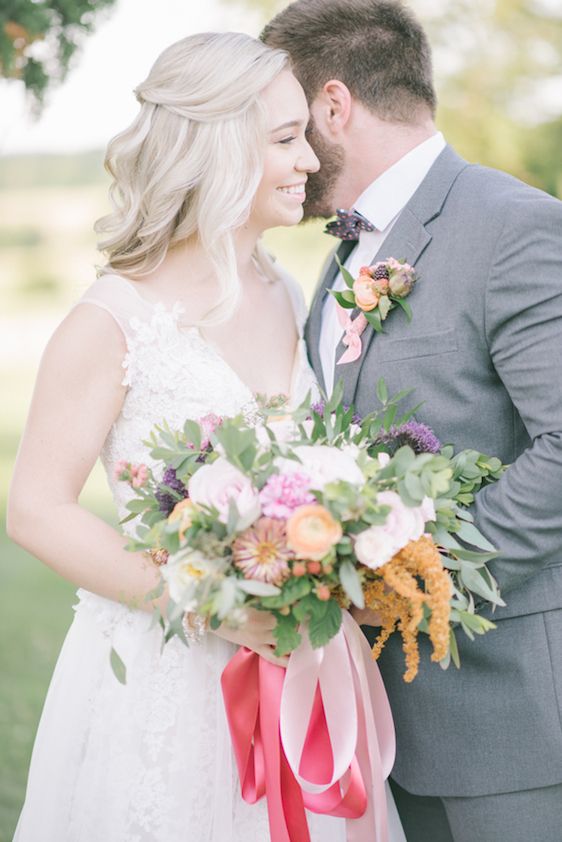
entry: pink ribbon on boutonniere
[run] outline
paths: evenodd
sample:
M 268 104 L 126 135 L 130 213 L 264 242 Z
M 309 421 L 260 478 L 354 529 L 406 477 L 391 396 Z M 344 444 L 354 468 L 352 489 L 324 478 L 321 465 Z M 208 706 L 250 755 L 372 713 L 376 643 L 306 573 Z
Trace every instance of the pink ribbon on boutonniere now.
M 360 312 L 353 320 L 347 310 L 343 308 L 340 304 L 336 303 L 337 314 L 340 324 L 344 329 L 344 334 L 342 340 L 347 349 L 337 362 L 337 364 L 344 364 L 356 361 L 360 357 L 362 349 L 361 335 L 365 329 L 368 323 L 364 313 Z

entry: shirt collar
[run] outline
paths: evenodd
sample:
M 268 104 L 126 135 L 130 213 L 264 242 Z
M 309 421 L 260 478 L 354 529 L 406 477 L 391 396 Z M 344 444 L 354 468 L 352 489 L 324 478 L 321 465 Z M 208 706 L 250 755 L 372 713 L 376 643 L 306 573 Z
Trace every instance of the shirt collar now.
M 446 145 L 442 132 L 437 133 L 410 151 L 369 185 L 354 204 L 354 208 L 371 222 L 378 231 L 384 231 L 390 223 L 404 207 L 417 190 L 435 161 Z

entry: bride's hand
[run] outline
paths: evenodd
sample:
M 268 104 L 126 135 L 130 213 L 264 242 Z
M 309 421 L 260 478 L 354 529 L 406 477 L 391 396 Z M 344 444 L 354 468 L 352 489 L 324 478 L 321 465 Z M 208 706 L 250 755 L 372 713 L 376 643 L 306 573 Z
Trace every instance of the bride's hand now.
M 272 653 L 277 645 L 272 631 L 276 624 L 276 619 L 270 612 L 253 609 L 247 609 L 248 620 L 241 628 L 233 628 L 223 623 L 213 633 L 223 639 L 252 650 L 270 662 L 279 666 L 286 667 L 288 663 L 288 656 L 277 657 Z
M 351 615 L 358 624 L 359 625 L 378 626 L 382 626 L 382 620 L 379 613 L 368 608 L 363 609 L 359 609 L 354 606 L 350 610 Z

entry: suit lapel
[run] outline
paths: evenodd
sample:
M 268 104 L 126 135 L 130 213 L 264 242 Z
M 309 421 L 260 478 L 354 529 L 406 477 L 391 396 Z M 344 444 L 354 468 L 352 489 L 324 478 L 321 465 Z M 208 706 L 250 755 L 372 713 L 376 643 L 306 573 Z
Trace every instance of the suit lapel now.
M 372 263 L 394 257 L 415 266 L 420 257 L 431 241 L 431 236 L 424 226 L 438 216 L 457 177 L 468 164 L 455 153 L 448 145 L 443 151 L 410 201 L 404 209 L 378 252 L 373 258 Z M 363 334 L 361 355 L 355 362 L 337 366 L 337 361 L 346 349 L 341 340 L 336 350 L 336 364 L 335 383 L 341 378 L 344 388 L 343 401 L 347 404 L 354 403 L 360 371 L 363 363 L 376 336 L 375 332 L 369 325 Z M 385 332 L 391 332 L 393 313 L 384 327 Z M 351 312 L 352 319 L 357 315 L 358 309 Z M 415 290 L 412 301 L 415 309 Z
M 322 311 L 327 294 L 327 289 L 331 288 L 337 276 L 339 270 L 335 257 L 337 256 L 343 264 L 356 244 L 354 241 L 342 241 L 325 271 L 321 277 L 315 292 L 308 319 L 305 328 L 305 338 L 312 366 L 321 386 L 325 390 L 319 347 L 322 322 Z

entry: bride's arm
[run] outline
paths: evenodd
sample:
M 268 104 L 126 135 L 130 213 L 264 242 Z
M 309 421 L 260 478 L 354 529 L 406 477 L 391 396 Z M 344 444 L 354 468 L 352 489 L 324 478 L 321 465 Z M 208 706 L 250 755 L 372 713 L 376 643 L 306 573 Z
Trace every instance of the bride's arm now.
M 160 580 L 159 570 L 142 554 L 125 550 L 126 539 L 117 531 L 79 505 L 78 499 L 112 425 L 121 409 L 126 389 L 121 384 L 123 373 L 122 362 L 126 349 L 124 337 L 110 314 L 95 305 L 81 304 L 69 314 L 52 337 L 42 359 L 28 420 L 20 446 L 8 502 L 7 529 L 9 537 L 74 584 L 105 597 L 147 610 L 157 607 L 164 611 L 168 599 L 166 590 L 158 600 L 147 602 L 145 596 L 155 589 Z M 285 663 L 286 659 L 277 659 L 272 655 L 274 619 L 270 613 L 251 611 L 249 622 L 238 631 L 222 626 L 215 632 L 221 637 L 252 649 L 275 663 Z
M 153 605 L 145 603 L 145 595 L 155 588 L 159 580 L 158 570 L 142 554 L 125 551 L 126 539 L 102 520 L 81 507 L 78 498 L 109 431 L 122 406 L 125 390 L 121 383 L 123 372 L 121 365 L 126 350 L 124 336 L 109 313 L 92 304 L 82 304 L 71 311 L 50 340 L 42 359 L 27 424 L 21 442 L 8 501 L 7 532 L 12 539 L 75 585 L 109 598 L 149 610 Z

